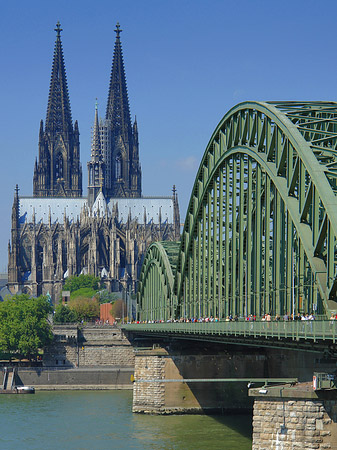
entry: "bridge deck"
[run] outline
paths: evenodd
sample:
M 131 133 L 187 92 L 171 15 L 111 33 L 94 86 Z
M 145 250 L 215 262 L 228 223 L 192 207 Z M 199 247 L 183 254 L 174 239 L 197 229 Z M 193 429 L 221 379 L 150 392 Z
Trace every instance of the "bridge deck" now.
M 316 320 L 314 321 L 265 322 L 259 321 L 252 322 L 240 321 L 198 322 L 194 323 L 190 322 L 143 323 L 139 324 L 129 324 L 122 326 L 126 331 L 130 331 L 138 334 L 155 335 L 163 337 L 187 338 L 191 339 L 195 338 L 209 340 L 226 341 L 230 340 L 242 343 L 246 342 L 252 344 L 255 338 L 261 345 L 263 345 L 259 338 L 266 340 L 279 341 L 278 347 L 284 345 L 288 342 L 293 346 L 304 342 L 311 346 L 315 343 L 322 342 L 326 345 L 335 344 L 337 339 L 337 321 L 323 320 Z

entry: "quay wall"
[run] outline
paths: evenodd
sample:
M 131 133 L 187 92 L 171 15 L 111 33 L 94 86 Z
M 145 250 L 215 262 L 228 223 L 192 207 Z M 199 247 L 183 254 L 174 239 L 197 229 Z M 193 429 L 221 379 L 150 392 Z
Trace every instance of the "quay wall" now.
M 54 339 L 52 343 L 45 351 L 43 362 L 44 367 L 74 367 L 117 366 L 134 366 L 134 351 L 131 342 L 119 328 L 110 326 L 87 326 L 79 327 L 72 325 L 61 325 L 53 327 Z
M 20 385 L 33 386 L 38 390 L 78 389 L 132 389 L 132 384 L 133 368 L 120 368 L 114 367 L 102 369 L 103 368 L 91 369 L 86 368 L 80 369 L 50 369 L 42 368 L 18 368 L 16 376 L 16 384 Z
M 20 363 L 16 365 L 16 385 L 22 385 L 33 386 L 38 389 L 131 389 L 134 370 L 134 350 L 131 342 L 119 328 L 106 325 L 102 326 L 57 325 L 53 327 L 54 340 L 45 350 L 42 365 L 31 367 L 24 366 Z

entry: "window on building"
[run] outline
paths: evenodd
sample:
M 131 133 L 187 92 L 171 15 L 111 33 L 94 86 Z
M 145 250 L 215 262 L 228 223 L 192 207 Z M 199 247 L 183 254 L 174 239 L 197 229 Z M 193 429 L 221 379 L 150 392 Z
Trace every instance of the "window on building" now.
M 56 157 L 55 172 L 55 177 L 56 179 L 63 178 L 63 159 L 62 154 L 58 154 L 57 159 Z
M 116 158 L 115 163 L 115 178 L 118 179 L 122 178 L 122 161 L 120 153 Z

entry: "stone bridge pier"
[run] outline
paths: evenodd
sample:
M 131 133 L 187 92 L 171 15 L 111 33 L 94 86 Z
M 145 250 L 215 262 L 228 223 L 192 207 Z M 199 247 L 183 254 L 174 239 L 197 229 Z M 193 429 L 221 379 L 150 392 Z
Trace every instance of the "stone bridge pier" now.
M 136 348 L 133 393 L 133 411 L 144 413 L 184 413 L 217 412 L 224 413 L 232 411 L 241 412 L 253 410 L 253 397 L 248 396 L 248 380 L 275 378 L 281 381 L 290 378 L 305 382 L 312 381 L 313 372 L 322 370 L 322 366 L 330 370 L 336 370 L 336 361 L 324 360 L 323 354 L 281 349 L 252 347 L 180 340 L 175 340 L 167 344 L 161 343 L 149 348 Z
M 312 381 L 291 386 L 287 385 L 253 389 L 248 392 L 251 397 L 255 397 L 253 417 L 253 443 L 252 450 L 270 450 L 303 449 L 337 449 L 337 390 L 333 389 L 318 391 L 313 390 Z
M 140 350 L 135 352 L 135 365 L 133 393 L 133 412 L 157 414 L 184 413 L 207 413 L 212 412 L 217 413 L 228 412 L 232 410 L 241 411 L 250 411 L 253 403 L 247 394 L 247 382 L 226 383 L 213 381 L 216 379 L 223 378 L 225 373 L 227 378 L 242 377 L 247 373 L 249 366 L 263 372 L 264 359 L 255 355 L 239 355 L 233 356 L 225 352 L 218 352 L 214 350 L 210 354 L 206 351 L 196 353 L 196 349 L 184 350 L 179 352 L 169 350 L 163 347 L 150 350 Z M 195 383 L 193 379 L 199 379 Z

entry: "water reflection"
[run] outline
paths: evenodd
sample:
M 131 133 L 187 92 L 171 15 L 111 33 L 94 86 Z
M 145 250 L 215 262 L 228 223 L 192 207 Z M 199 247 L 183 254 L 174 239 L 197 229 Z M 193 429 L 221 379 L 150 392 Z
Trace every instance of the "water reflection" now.
M 233 450 L 238 449 L 242 450 L 247 449 L 251 449 L 251 416 L 204 416 L 200 415 L 182 416 L 142 416 L 136 415 L 134 418 L 135 428 L 138 438 L 147 441 L 149 449 L 172 450 L 189 450 L 204 449 L 211 450 L 224 449 Z

